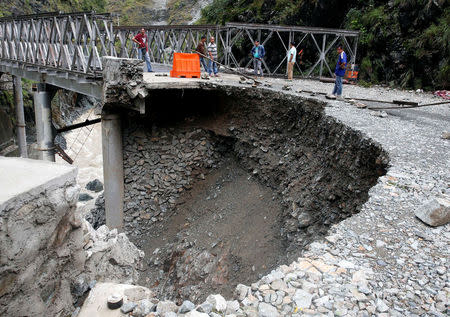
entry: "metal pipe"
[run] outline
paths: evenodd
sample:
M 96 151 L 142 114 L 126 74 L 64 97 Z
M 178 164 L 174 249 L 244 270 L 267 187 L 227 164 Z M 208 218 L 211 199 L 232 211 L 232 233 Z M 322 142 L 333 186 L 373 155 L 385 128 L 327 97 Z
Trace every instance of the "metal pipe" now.
M 67 126 L 61 128 L 56 130 L 57 133 L 61 133 L 73 130 L 79 128 L 87 126 L 101 122 L 101 119 L 99 118 L 91 120 L 86 120 L 83 122 Z
M 102 141 L 103 167 L 104 183 L 105 187 L 104 191 L 106 220 L 106 225 L 111 229 L 116 228 L 120 231 L 123 227 L 123 211 L 124 189 L 124 177 L 123 164 L 121 123 L 119 114 L 108 114 L 104 113 L 102 116 Z
M 16 113 L 17 138 L 19 147 L 20 156 L 27 159 L 28 155 L 27 151 L 26 132 L 25 127 L 26 127 L 24 115 L 23 98 L 22 84 L 21 77 L 13 76 L 13 84 L 14 94 Z

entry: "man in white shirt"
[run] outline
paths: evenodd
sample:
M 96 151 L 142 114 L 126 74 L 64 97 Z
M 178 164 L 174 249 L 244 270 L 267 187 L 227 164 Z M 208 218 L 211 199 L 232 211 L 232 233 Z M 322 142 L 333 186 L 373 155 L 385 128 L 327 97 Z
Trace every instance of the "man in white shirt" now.
M 291 42 L 290 45 L 290 49 L 288 52 L 287 58 L 288 60 L 288 80 L 292 80 L 293 78 L 293 71 L 296 60 L 297 51 L 294 42 Z

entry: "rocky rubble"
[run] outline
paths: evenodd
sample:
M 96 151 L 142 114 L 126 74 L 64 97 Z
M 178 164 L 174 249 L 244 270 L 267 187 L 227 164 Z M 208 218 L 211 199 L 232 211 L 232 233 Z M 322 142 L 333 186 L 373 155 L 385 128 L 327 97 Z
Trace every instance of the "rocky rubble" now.
M 437 198 L 449 202 L 448 179 L 448 143 L 439 137 L 445 128 L 448 111 L 444 106 L 399 113 L 390 111 L 388 117 L 382 118 L 370 115 L 369 111 L 359 109 L 337 100 L 327 105 L 324 116 L 314 116 L 315 112 L 287 112 L 282 119 L 291 124 L 290 118 L 300 118 L 299 133 L 290 137 L 299 139 L 302 145 L 310 143 L 323 148 L 327 135 L 342 136 L 336 147 L 324 147 L 327 159 L 322 160 L 322 167 L 339 160 L 341 168 L 350 174 L 336 175 L 345 179 L 356 179 L 354 172 L 358 166 L 366 166 L 367 158 L 360 156 L 371 147 L 380 153 L 368 159 L 376 158 L 374 166 L 386 167 L 388 153 L 391 162 L 386 176 L 373 173 L 381 178 L 363 185 L 370 189 L 367 203 L 364 197 L 347 216 L 347 208 L 334 203 L 334 198 L 324 191 L 315 196 L 330 202 L 329 209 L 339 206 L 344 213 L 335 224 L 330 223 L 323 239 L 318 239 L 304 248 L 300 257 L 288 265 L 282 265 L 250 286 L 237 285 L 234 301 L 224 301 L 231 307 L 228 311 L 207 301 L 196 305 L 196 309 L 185 314 L 191 316 L 239 315 L 254 316 L 317 315 L 334 316 L 444 316 L 448 314 L 449 296 L 449 279 L 448 248 L 450 236 L 448 225 L 435 228 L 428 227 L 415 218 L 414 211 L 429 199 Z M 265 131 L 259 135 L 252 129 L 246 130 L 234 123 L 228 130 L 238 140 L 233 145 L 234 153 L 241 153 L 242 163 L 263 182 L 272 181 L 270 168 L 280 162 L 287 153 L 289 161 L 302 162 L 282 177 L 305 171 L 317 171 L 307 162 L 321 153 L 305 150 L 297 151 L 295 143 L 289 139 L 274 139 L 273 143 L 258 143 Z M 298 194 L 291 183 L 287 183 L 283 204 L 292 208 L 287 210 L 298 222 L 289 222 L 295 230 L 317 232 L 314 215 L 300 211 L 290 198 Z M 345 127 L 360 131 L 380 144 L 358 143 L 359 148 L 345 148 L 360 134 Z M 317 188 L 327 188 L 331 178 L 322 179 L 306 178 L 300 180 Z M 320 128 L 327 122 L 331 125 L 338 124 L 331 133 Z M 173 307 L 168 316 L 182 315 L 172 304 L 167 305 Z M 286 143 L 286 154 L 270 156 L 278 151 Z M 342 188 L 341 192 L 362 190 L 353 186 Z M 284 128 L 278 124 L 276 129 L 266 132 L 270 136 Z M 256 115 L 253 120 L 263 123 L 264 115 Z M 325 207 L 311 205 L 310 209 L 320 211 Z M 307 193 L 299 203 L 309 201 Z M 378 88 L 368 92 L 374 95 L 378 94 Z M 410 100 L 418 100 L 419 96 L 411 95 Z M 280 90 L 275 81 L 273 90 Z M 311 137 L 302 140 L 302 134 Z M 383 90 L 383 98 L 389 94 Z M 407 93 L 399 92 L 404 98 Z M 293 92 L 285 92 L 293 97 Z M 285 182 L 293 182 L 292 177 Z M 348 201 L 347 195 L 342 202 Z M 414 115 L 420 110 L 420 116 Z
M 191 189 L 193 182 L 197 179 L 204 179 L 203 170 L 215 167 L 221 154 L 213 149 L 213 141 L 209 136 L 208 132 L 198 129 L 177 130 L 173 129 L 157 129 L 152 133 L 140 128 L 133 127 L 133 130 L 124 130 L 124 158 L 125 192 L 124 206 L 125 218 L 125 228 L 127 232 L 139 246 L 139 236 L 152 228 L 151 224 L 161 220 L 172 213 L 177 203 L 177 199 L 183 191 Z
M 86 294 L 95 284 L 97 280 L 134 283 L 138 280 L 144 254 L 133 245 L 124 234 L 103 226 L 96 231 L 85 220 L 81 219 L 79 212 L 76 208 L 80 188 L 76 183 L 76 168 L 64 166 L 52 163 L 33 160 L 0 158 L 0 169 L 5 178 L 0 181 L 3 190 L 0 202 L 0 262 L 2 269 L 0 273 L 0 314 L 7 316 L 68 316 L 74 308 L 82 303 Z M 16 174 L 18 184 L 8 184 L 8 191 L 6 183 L 12 178 L 9 172 Z M 5 194 L 15 190 L 19 193 L 4 201 Z M 26 174 L 27 179 L 23 176 L 17 177 L 18 173 Z M 14 170 L 18 165 L 21 170 Z

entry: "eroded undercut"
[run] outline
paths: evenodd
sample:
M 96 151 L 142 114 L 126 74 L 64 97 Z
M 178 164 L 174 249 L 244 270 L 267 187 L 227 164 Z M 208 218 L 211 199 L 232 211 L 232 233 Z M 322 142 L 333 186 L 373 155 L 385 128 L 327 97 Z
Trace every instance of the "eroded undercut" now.
M 180 301 L 186 299 L 197 301 L 214 292 L 230 295 L 238 282 L 250 284 L 277 266 L 296 258 L 308 244 L 324 235 L 330 226 L 358 212 L 368 197 L 368 191 L 386 171 L 388 160 L 387 154 L 379 146 L 355 131 L 324 114 L 322 102 L 261 90 L 245 90 L 231 87 L 214 90 L 158 90 L 148 100 L 145 118 L 130 112 L 124 126 L 125 210 L 125 230 L 133 241 L 146 252 L 146 269 L 141 278 L 141 284 L 156 290 L 159 296 Z

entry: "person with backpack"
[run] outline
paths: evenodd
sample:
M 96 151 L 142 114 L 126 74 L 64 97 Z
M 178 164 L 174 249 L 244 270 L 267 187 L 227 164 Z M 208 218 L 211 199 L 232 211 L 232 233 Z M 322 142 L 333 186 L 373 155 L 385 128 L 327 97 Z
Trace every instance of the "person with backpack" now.
M 264 46 L 260 44 L 258 40 L 256 40 L 254 46 L 251 51 L 252 57 L 253 57 L 254 67 L 254 72 L 255 76 L 258 76 L 258 71 L 261 77 L 263 77 L 262 61 L 265 56 L 265 51 Z

